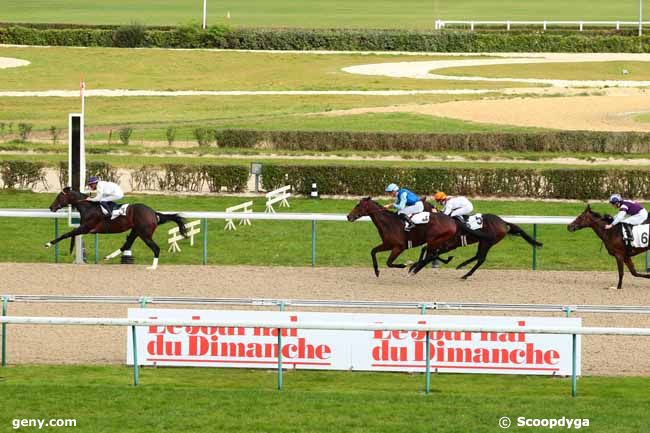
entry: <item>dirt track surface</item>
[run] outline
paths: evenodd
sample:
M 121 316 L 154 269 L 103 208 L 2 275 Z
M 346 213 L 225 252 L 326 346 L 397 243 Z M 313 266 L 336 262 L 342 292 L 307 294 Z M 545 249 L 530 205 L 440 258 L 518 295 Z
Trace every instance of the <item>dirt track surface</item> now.
M 472 281 L 461 281 L 459 272 L 450 270 L 423 270 L 417 277 L 407 278 L 403 270 L 382 270 L 381 278 L 375 278 L 370 268 L 319 268 L 164 266 L 155 272 L 147 271 L 144 266 L 84 266 L 2 263 L 0 267 L 3 283 L 0 294 L 171 296 L 227 298 L 255 298 L 429 301 L 455 301 L 500 303 L 650 305 L 650 281 L 627 277 L 622 291 L 605 289 L 615 283 L 615 273 L 520 271 L 501 271 L 481 270 Z M 122 328 L 13 325 L 8 330 L 9 363 L 124 363 L 127 332 Z M 650 341 L 641 337 L 592 336 L 583 338 L 583 374 L 632 375 L 650 374 Z M 9 315 L 104 317 L 126 317 L 127 308 L 136 306 L 116 305 L 38 303 L 9 303 Z M 593 326 L 650 327 L 650 315 L 584 314 L 583 324 Z M 466 315 L 483 314 L 502 315 L 498 312 L 488 313 L 465 312 Z M 522 312 L 520 316 L 537 315 Z M 403 313 L 418 313 L 414 311 L 399 311 Z M 210 309 L 198 305 L 196 309 Z

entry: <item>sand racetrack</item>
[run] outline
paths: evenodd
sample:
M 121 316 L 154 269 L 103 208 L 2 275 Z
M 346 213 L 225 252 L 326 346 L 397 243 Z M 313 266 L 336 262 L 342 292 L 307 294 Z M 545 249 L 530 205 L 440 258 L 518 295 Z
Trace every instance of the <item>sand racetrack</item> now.
M 507 271 L 481 270 L 471 281 L 461 281 L 459 271 L 426 269 L 414 278 L 407 278 L 403 270 L 383 270 L 379 279 L 375 278 L 370 268 L 316 268 L 177 266 L 164 266 L 155 272 L 147 271 L 144 266 L 85 266 L 2 263 L 0 267 L 3 283 L 0 294 L 103 295 L 310 299 L 442 301 L 453 302 L 457 301 L 502 303 L 650 305 L 650 281 L 626 277 L 622 291 L 605 289 L 615 283 L 615 272 L 598 272 Z M 120 328 L 12 325 L 7 332 L 9 363 L 121 363 L 125 361 L 126 329 Z M 583 338 L 583 374 L 632 375 L 650 374 L 650 341 L 641 337 L 592 336 Z M 29 303 L 15 303 L 9 305 L 9 315 L 108 317 L 126 317 L 128 305 Z M 650 316 L 635 314 L 582 314 L 583 324 L 593 326 L 650 327 Z M 503 313 L 463 312 L 467 315 L 478 314 L 499 315 Z M 520 316 L 537 315 L 522 312 Z M 205 305 L 196 309 L 210 309 Z

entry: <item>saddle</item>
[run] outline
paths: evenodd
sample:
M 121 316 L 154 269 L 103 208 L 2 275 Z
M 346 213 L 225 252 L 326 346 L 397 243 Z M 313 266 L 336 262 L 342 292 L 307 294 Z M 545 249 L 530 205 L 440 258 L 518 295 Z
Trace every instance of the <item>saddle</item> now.
M 107 217 L 110 215 L 110 221 L 126 214 L 127 209 L 130 204 L 120 204 L 112 202 L 100 202 L 99 205 L 103 215 Z

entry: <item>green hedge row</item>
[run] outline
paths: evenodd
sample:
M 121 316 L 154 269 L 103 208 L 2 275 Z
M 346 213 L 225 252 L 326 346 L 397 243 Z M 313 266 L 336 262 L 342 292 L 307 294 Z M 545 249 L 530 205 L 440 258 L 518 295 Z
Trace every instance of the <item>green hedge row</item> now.
M 29 189 L 33 188 L 39 183 L 47 187 L 47 183 L 45 177 L 45 163 L 9 160 L 0 162 L 0 179 L 2 180 L 3 188 L 14 189 Z
M 495 152 L 507 151 L 528 152 L 577 152 L 600 153 L 650 153 L 650 134 L 633 132 L 601 132 L 579 131 L 526 133 L 490 133 L 444 134 L 379 133 L 326 131 L 270 131 L 248 130 L 217 130 L 214 134 L 219 147 L 248 148 L 260 147 L 287 150 L 337 151 L 342 150 L 377 151 L 472 151 Z
M 399 168 L 332 166 L 302 166 L 264 165 L 262 178 L 264 188 L 270 190 L 288 184 L 298 193 L 309 194 L 312 182 L 317 182 L 320 194 L 341 195 L 384 195 L 384 188 L 388 183 L 395 182 L 411 189 L 418 194 L 432 194 L 439 190 L 454 194 L 488 197 L 518 197 L 560 199 L 605 199 L 613 192 L 618 192 L 628 197 L 639 198 L 650 198 L 650 170 L 539 169 L 523 169 L 482 168 L 478 169 L 456 168 Z
M 397 30 L 332 29 L 273 29 L 212 27 L 205 31 L 193 26 L 184 26 L 169 30 L 149 28 L 144 29 L 141 39 L 136 40 L 136 46 L 175 48 L 210 48 L 288 50 L 371 50 L 394 51 L 475 52 L 650 52 L 650 36 L 637 37 L 618 34 L 563 34 L 522 32 L 417 31 Z M 41 28 L 18 26 L 0 27 L 0 44 L 84 46 L 119 46 L 119 32 L 134 26 L 124 26 L 116 28 Z

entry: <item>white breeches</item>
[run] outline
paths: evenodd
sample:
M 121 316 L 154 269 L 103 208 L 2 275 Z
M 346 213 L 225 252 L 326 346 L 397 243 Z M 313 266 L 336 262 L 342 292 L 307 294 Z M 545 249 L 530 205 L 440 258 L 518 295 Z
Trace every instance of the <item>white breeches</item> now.
M 409 206 L 407 206 L 403 209 L 400 210 L 396 213 L 400 214 L 403 214 L 410 215 L 422 212 L 424 211 L 424 206 L 422 201 L 419 201 L 413 205 Z
M 460 208 L 455 209 L 451 212 L 449 216 L 451 217 L 460 216 L 470 215 L 473 211 L 473 207 L 470 203 L 470 205 L 467 205 Z
M 648 213 L 646 209 L 642 209 L 638 214 L 632 216 L 628 216 L 624 218 L 623 218 L 621 222 L 624 223 L 632 225 L 639 225 L 643 223 L 647 219 L 648 215 Z

